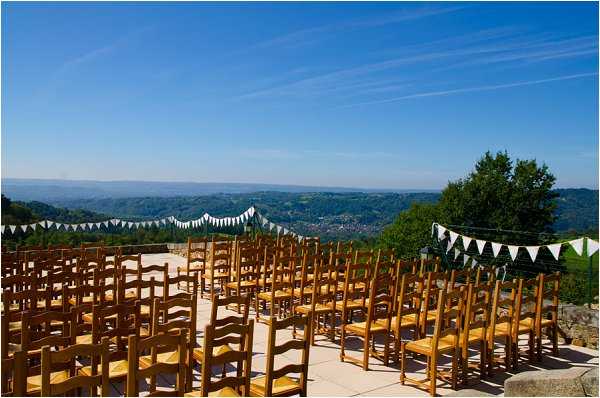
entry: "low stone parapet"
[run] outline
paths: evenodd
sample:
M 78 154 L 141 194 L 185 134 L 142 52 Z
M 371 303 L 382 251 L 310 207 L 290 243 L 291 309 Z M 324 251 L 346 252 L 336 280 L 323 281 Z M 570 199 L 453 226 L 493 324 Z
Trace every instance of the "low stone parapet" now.
M 565 369 L 561 369 L 523 372 L 509 378 L 504 382 L 505 394 L 506 397 L 526 396 L 598 396 L 598 368 L 576 367 Z

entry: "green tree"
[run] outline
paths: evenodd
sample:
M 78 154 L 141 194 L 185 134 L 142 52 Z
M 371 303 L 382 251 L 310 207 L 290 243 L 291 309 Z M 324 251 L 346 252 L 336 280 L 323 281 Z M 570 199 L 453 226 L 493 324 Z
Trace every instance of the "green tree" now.
M 431 226 L 434 221 L 443 224 L 455 224 L 478 227 L 536 232 L 550 232 L 555 218 L 556 198 L 558 194 L 551 190 L 555 180 L 546 165 L 539 166 L 535 160 L 517 160 L 514 165 L 506 152 L 499 152 L 494 155 L 488 152 L 475 164 L 475 170 L 465 178 L 451 183 L 442 191 L 440 201 L 436 204 L 413 204 L 409 210 L 400 213 L 395 222 L 384 230 L 380 237 L 380 244 L 388 248 L 395 248 L 400 257 L 409 257 L 417 255 L 418 250 L 431 242 Z
M 439 222 L 443 221 L 438 206 L 434 204 L 413 203 L 408 210 L 400 213 L 393 224 L 384 229 L 380 237 L 380 243 L 383 247 L 395 249 L 397 256 L 403 258 L 416 256 L 419 250 L 431 242 L 431 227 L 433 222 Z

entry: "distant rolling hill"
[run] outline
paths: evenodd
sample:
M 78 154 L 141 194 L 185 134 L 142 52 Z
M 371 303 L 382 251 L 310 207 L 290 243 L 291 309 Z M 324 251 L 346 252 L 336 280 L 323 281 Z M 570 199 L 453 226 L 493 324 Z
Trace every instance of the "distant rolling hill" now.
M 67 180 L 53 179 L 25 179 L 3 178 L 1 182 L 2 193 L 13 200 L 52 202 L 83 199 L 116 198 L 149 197 L 199 196 L 226 193 L 234 194 L 239 193 L 249 193 L 265 191 L 298 193 L 315 192 L 332 192 L 336 193 L 349 192 L 419 192 L 428 190 L 385 190 L 339 187 L 329 187 L 244 183 L 209 183 L 185 182 L 121 181 Z M 435 189 L 427 192 L 437 192 Z

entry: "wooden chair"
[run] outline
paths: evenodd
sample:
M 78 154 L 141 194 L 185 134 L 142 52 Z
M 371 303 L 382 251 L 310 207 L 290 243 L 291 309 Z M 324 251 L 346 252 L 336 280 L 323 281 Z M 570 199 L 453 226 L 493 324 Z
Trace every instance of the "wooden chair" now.
M 242 296 L 235 296 L 223 297 L 215 296 L 212 302 L 211 315 L 209 324 L 217 328 L 232 324 L 247 325 L 249 316 L 250 296 L 246 295 Z M 239 308 L 244 308 L 240 315 L 231 315 L 220 318 L 218 316 L 219 308 L 225 308 L 231 305 L 235 305 Z M 193 359 L 201 366 L 204 355 L 203 351 L 203 347 L 198 347 L 193 349 Z M 229 344 L 222 346 L 214 347 L 213 355 L 218 355 L 232 350 L 234 349 Z M 238 342 L 238 345 L 245 343 L 243 339 Z M 225 366 L 223 369 L 223 377 L 225 377 Z M 243 346 L 237 348 L 240 350 L 244 350 Z
M 271 396 L 291 396 L 296 395 L 303 396 L 307 396 L 307 388 L 311 327 L 311 323 L 310 316 L 300 316 L 296 315 L 282 320 L 278 320 L 274 319 L 269 326 L 269 333 L 267 349 L 267 359 L 265 375 L 252 378 L 250 382 L 250 396 L 270 397 Z M 278 369 L 274 369 L 275 363 L 275 357 L 291 350 L 302 350 L 301 362 L 297 364 L 289 364 Z M 276 345 L 276 333 L 280 330 L 285 330 L 290 326 L 297 328 L 302 328 L 306 331 L 302 339 L 295 339 L 289 340 L 280 345 Z M 295 373 L 300 375 L 297 377 L 291 377 L 287 375 L 291 373 Z
M 313 292 L 314 276 L 316 267 L 322 262 L 322 258 L 320 254 L 309 254 L 309 252 L 305 252 L 302 257 L 300 272 L 295 275 L 295 283 L 294 296 L 295 304 L 302 306 L 303 305 L 310 302 Z
M 337 292 L 337 280 L 336 276 L 337 268 L 336 264 L 324 261 L 322 257 L 318 256 L 318 261 L 313 271 L 313 275 L 312 286 L 310 290 L 311 296 L 309 304 L 294 305 L 294 313 L 308 315 L 311 322 L 309 326 L 310 332 L 310 342 L 312 346 L 316 343 L 314 337 L 316 333 L 324 334 L 329 334 L 332 341 L 335 341 L 335 307 Z M 323 328 L 319 328 L 319 318 L 323 317 Z M 294 336 L 297 333 L 294 327 Z M 308 330 L 304 330 L 305 335 Z M 325 326 L 329 323 L 329 327 Z
M 515 306 L 515 310 L 513 318 L 513 328 L 511 338 L 513 346 L 513 350 L 511 355 L 512 363 L 512 370 L 518 370 L 518 361 L 521 353 L 519 347 L 519 335 L 528 334 L 528 353 L 529 363 L 534 361 L 535 330 L 537 315 L 537 295 L 539 288 L 539 282 L 538 278 L 534 278 L 527 280 L 519 278 Z
M 138 301 L 134 303 L 125 303 L 106 306 L 94 305 L 92 312 L 93 316 L 92 329 L 92 344 L 99 344 L 104 338 L 108 338 L 113 342 L 114 350 L 111 350 L 108 360 L 108 376 L 110 381 L 119 381 L 125 379 L 128 371 L 127 354 L 127 342 L 130 335 L 140 336 L 140 306 Z M 80 375 L 89 376 L 93 374 L 92 365 L 83 367 L 79 371 Z
M 331 302 L 328 305 L 335 309 L 336 313 L 340 312 L 340 334 L 345 324 L 351 322 L 354 312 L 364 313 L 367 308 L 366 304 L 369 293 L 368 287 L 370 282 L 369 277 L 368 264 L 362 263 L 348 263 L 343 274 L 344 278 L 342 294 L 342 300 Z M 339 271 L 337 275 L 338 285 L 342 274 Z
M 195 273 L 201 275 L 204 273 L 208 257 L 208 238 L 204 237 L 198 238 L 188 236 L 186 258 L 185 273 L 188 277 Z M 189 283 L 187 283 L 185 290 L 189 292 Z M 177 269 L 178 275 L 182 269 L 179 266 Z
M 380 272 L 381 263 L 378 263 L 375 269 L 374 276 L 370 283 L 369 290 L 368 306 L 366 320 L 361 322 L 342 324 L 341 335 L 341 347 L 340 358 L 342 362 L 346 360 L 362 366 L 365 371 L 368 370 L 369 355 L 382 360 L 387 367 L 389 360 L 389 340 L 393 303 L 394 299 L 390 296 L 393 284 L 393 278 L 386 272 Z M 346 338 L 349 334 L 363 338 L 363 357 L 362 361 L 345 354 L 345 348 Z M 382 334 L 384 347 L 383 354 L 375 350 L 375 337 Z M 373 343 L 371 348 L 371 339 L 373 339 Z
M 219 283 L 221 288 L 221 294 L 225 293 L 223 288 L 229 279 L 231 267 L 233 259 L 232 243 L 228 241 L 222 242 L 217 242 L 214 237 L 210 249 L 210 264 L 205 270 L 201 277 L 200 292 L 201 296 L 204 296 L 206 282 L 208 281 L 210 285 L 208 296 L 209 299 L 214 296 L 216 283 Z
M 245 246 L 238 245 L 235 263 L 235 268 L 231 274 L 231 279 L 225 286 L 227 297 L 232 295 L 239 296 L 246 295 L 251 298 L 255 293 L 258 286 L 259 272 L 259 256 L 260 252 L 253 245 Z M 239 304 L 235 311 L 240 312 Z
M 216 328 L 212 325 L 206 325 L 204 333 L 204 353 L 202 370 L 201 375 L 201 390 L 186 394 L 186 396 L 226 396 L 248 396 L 250 391 L 250 383 L 252 352 L 252 348 L 254 324 L 253 320 L 249 320 L 248 325 L 230 324 L 220 328 Z M 217 381 L 212 380 L 212 371 L 213 366 L 219 365 L 223 366 L 229 363 L 242 363 L 242 369 L 237 369 L 237 374 L 234 376 L 226 376 Z M 240 345 L 242 349 L 225 352 L 214 356 L 214 348 L 236 342 L 244 340 L 244 343 Z
M 476 286 L 485 283 L 489 282 L 493 285 L 495 283 L 497 272 L 497 268 L 494 266 L 479 266 L 477 269 L 474 282 Z
M 151 334 L 153 336 L 161 334 L 172 334 L 184 329 L 188 329 L 188 336 L 186 354 L 186 368 L 185 377 L 186 391 L 191 391 L 194 359 L 193 355 L 196 343 L 197 300 L 195 295 L 189 298 L 181 297 L 169 299 L 165 301 L 156 298 L 153 307 Z M 162 363 L 177 363 L 179 355 L 177 351 L 165 348 L 158 350 L 156 360 Z M 150 355 L 140 357 L 140 363 L 142 367 L 151 366 L 154 360 Z M 150 388 L 153 392 L 155 388 L 155 379 L 151 378 Z
M 109 380 L 108 376 L 109 372 L 109 345 L 108 338 L 104 338 L 101 344 L 80 344 L 74 345 L 55 351 L 51 351 L 49 344 L 43 347 L 41 353 L 41 396 L 47 396 L 70 395 L 74 390 L 78 390 L 82 388 L 89 388 L 89 396 L 96 396 L 98 387 L 101 387 L 101 396 L 107 396 L 109 393 Z M 90 358 L 92 372 L 88 375 L 84 375 L 78 374 L 75 360 L 82 357 L 86 357 Z M 65 368 L 65 376 L 59 379 L 52 377 L 53 371 L 57 368 Z M 100 372 L 96 371 L 98 363 L 100 366 Z
M 537 316 L 535 332 L 537 357 L 540 362 L 542 359 L 542 340 L 544 329 L 547 331 L 552 345 L 551 351 L 554 356 L 558 356 L 558 310 L 559 300 L 560 278 L 560 272 L 556 272 L 550 275 L 539 274 L 539 287 L 537 301 Z M 550 301 L 549 305 L 546 301 Z
M 458 359 L 460 355 L 458 343 L 461 320 L 461 313 L 460 309 L 449 307 L 452 309 L 448 310 L 447 301 L 454 299 L 459 301 L 459 308 L 462 308 L 463 291 L 455 291 L 448 293 L 445 288 L 438 291 L 437 303 L 438 303 L 433 335 L 418 340 L 406 342 L 402 342 L 401 351 L 401 360 L 400 381 L 403 386 L 408 381 L 416 385 L 421 388 L 424 386 L 428 387 L 431 396 L 435 396 L 436 390 L 437 379 L 448 380 L 446 372 L 439 372 L 437 366 L 440 355 L 447 354 L 452 357 L 451 373 L 450 378 L 451 387 L 455 390 L 457 386 L 458 368 Z M 419 380 L 406 377 L 405 370 L 406 352 L 412 352 L 418 354 L 425 355 L 428 359 L 425 379 Z M 452 322 L 446 322 L 449 318 Z
M 495 283 L 494 292 L 492 298 L 492 305 L 490 313 L 490 323 L 488 329 L 487 353 L 488 363 L 488 374 L 491 375 L 496 365 L 496 362 L 502 361 L 507 372 L 511 369 L 512 333 L 513 318 L 515 310 L 515 302 L 517 291 L 517 283 L 513 281 L 502 282 L 498 280 Z M 496 339 L 504 339 L 504 347 L 505 353 L 504 358 L 496 356 L 494 352 Z
M 487 337 L 489 322 L 490 312 L 491 284 L 483 284 L 476 286 L 470 283 L 467 287 L 467 298 L 464 311 L 463 322 L 459 340 L 459 345 L 461 352 L 462 383 L 466 385 L 468 381 L 469 363 L 469 347 L 470 345 L 479 343 L 479 352 L 480 356 L 479 367 L 479 374 L 480 378 L 484 378 L 486 374 L 486 369 L 487 361 L 486 357 L 487 351 Z
M 422 298 L 419 323 L 419 337 L 425 337 L 427 334 L 427 327 L 435 322 L 437 314 L 437 300 L 439 289 L 447 290 L 447 274 L 442 272 L 428 272 L 423 275 L 425 275 L 425 283 L 422 288 Z
M 176 379 L 175 388 L 169 391 L 159 390 L 161 391 L 153 390 L 147 396 L 182 396 L 185 392 L 186 359 L 187 339 L 186 335 L 187 329 L 179 329 L 176 334 L 171 334 L 161 333 L 144 339 L 140 339 L 134 335 L 130 336 L 128 342 L 128 366 L 129 366 L 126 386 L 127 396 L 132 397 L 139 396 L 139 380 L 144 379 L 149 377 L 155 379 L 158 374 L 174 374 Z M 164 350 L 176 352 L 176 362 L 164 362 L 159 360 L 157 354 L 159 350 Z M 150 363 L 146 362 L 142 364 L 140 354 L 150 351 Z
M 471 277 L 472 271 L 470 268 L 465 268 L 461 270 L 454 269 L 451 271 L 450 278 L 448 285 L 448 291 L 452 291 L 464 285 L 464 286 L 468 285 L 471 281 Z
M 68 346 L 74 343 L 74 339 L 71 333 L 72 313 L 68 312 L 67 313 L 51 311 L 38 313 L 24 312 L 22 318 L 21 341 L 20 349 L 25 353 L 27 374 L 27 388 L 26 392 L 28 395 L 39 394 L 41 390 L 43 374 L 39 365 L 40 355 L 43 347 L 47 345 L 63 348 Z M 68 377 L 68 373 L 63 369 L 47 375 L 54 381 L 61 381 Z M 60 322 L 62 329 L 59 333 L 52 333 L 52 324 L 55 322 Z
M 2 375 L 2 388 L 1 386 L 2 396 L 21 397 L 26 395 L 26 365 L 25 352 L 19 350 L 5 357 L 5 353 L 2 353 L 1 369 Z
M 402 340 L 402 331 L 413 329 L 413 340 L 418 339 L 419 333 L 420 304 L 422 299 L 422 293 L 420 287 L 424 283 L 423 278 L 417 275 L 405 273 L 401 275 L 401 281 L 398 288 L 399 292 L 397 296 L 396 310 L 396 314 L 391 321 L 390 327 L 394 337 L 394 356 L 396 361 L 399 361 L 400 348 Z
M 165 267 L 163 275 L 163 300 L 166 301 L 175 298 L 183 298 L 188 299 L 192 297 L 198 297 L 198 275 L 195 273 L 189 276 L 181 274 L 174 277 L 171 277 L 168 272 L 168 265 L 165 264 Z M 192 285 L 192 290 L 182 291 L 178 290 L 181 283 L 187 284 L 188 282 Z
M 261 309 L 259 304 L 263 302 L 263 307 L 269 306 L 269 320 L 276 316 L 280 318 L 284 309 L 284 304 L 287 303 L 291 304 L 294 294 L 295 275 L 299 258 L 296 256 L 276 256 L 271 272 L 271 282 L 270 291 L 264 291 L 256 295 L 256 299 L 255 308 L 257 309 L 256 316 L 257 322 L 266 321 L 261 318 Z

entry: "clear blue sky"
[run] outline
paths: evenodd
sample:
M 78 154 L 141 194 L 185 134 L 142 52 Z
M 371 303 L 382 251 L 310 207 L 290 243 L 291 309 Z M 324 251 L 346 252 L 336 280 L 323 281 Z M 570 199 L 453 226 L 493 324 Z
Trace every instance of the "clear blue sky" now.
M 13 3 L 2 2 L 2 177 L 221 182 L 253 182 L 387 188 L 443 188 L 448 181 L 466 175 L 485 150 L 508 150 L 511 156 L 545 162 L 556 176 L 558 187 L 598 187 L 598 4 L 532 3 L 239 4 Z

